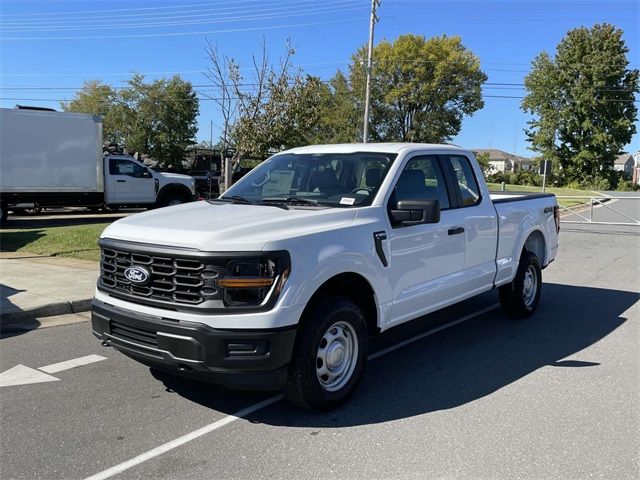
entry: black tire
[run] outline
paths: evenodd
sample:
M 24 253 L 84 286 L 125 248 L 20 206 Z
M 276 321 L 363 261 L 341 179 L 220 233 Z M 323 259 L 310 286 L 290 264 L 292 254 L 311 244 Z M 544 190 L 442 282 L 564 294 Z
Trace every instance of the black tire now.
M 101 207 L 99 206 L 90 206 L 86 208 L 88 209 L 87 210 L 92 213 L 98 213 Z
M 103 205 L 102 208 L 102 212 L 105 213 L 115 213 L 119 211 L 120 207 L 116 205 Z
M 18 208 L 13 210 L 14 215 L 33 216 L 38 214 L 41 213 L 42 209 L 41 207 L 33 207 L 31 208 Z
M 291 402 L 305 409 L 317 411 L 326 411 L 337 407 L 346 401 L 352 393 L 362 376 L 367 355 L 368 345 L 367 323 L 361 309 L 349 299 L 344 297 L 324 297 L 314 304 L 310 311 L 302 321 L 297 335 L 291 362 L 289 366 L 288 377 L 285 394 Z M 328 370 L 332 360 L 337 363 L 328 375 L 321 374 L 323 364 Z M 330 379 L 331 372 L 338 372 L 335 379 Z M 327 336 L 335 338 L 327 344 Z M 322 359 L 326 358 L 326 365 Z
M 163 207 L 179 205 L 185 203 L 188 201 L 185 196 L 179 193 L 170 193 L 164 197 L 160 203 Z
M 540 298 L 542 287 L 542 275 L 540 263 L 537 257 L 532 253 L 528 251 L 523 251 L 518 268 L 514 279 L 511 283 L 504 285 L 499 288 L 499 297 L 502 308 L 511 316 L 518 318 L 527 318 L 535 312 Z

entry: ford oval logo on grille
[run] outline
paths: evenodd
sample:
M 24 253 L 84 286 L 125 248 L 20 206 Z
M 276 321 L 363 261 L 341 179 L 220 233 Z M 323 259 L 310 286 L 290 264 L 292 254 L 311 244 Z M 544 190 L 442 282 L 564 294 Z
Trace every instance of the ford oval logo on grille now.
M 143 285 L 147 283 L 150 279 L 150 274 L 148 270 L 142 267 L 136 266 L 131 266 L 124 271 L 124 276 L 131 282 L 139 285 Z

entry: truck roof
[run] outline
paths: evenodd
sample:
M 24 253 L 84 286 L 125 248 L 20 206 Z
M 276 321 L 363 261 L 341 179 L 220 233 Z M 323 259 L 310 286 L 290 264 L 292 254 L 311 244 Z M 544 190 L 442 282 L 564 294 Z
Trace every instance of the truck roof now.
M 343 153 L 366 152 L 398 153 L 402 150 L 438 150 L 467 151 L 457 146 L 448 144 L 409 143 L 351 143 L 349 144 L 311 145 L 303 147 L 299 147 L 288 150 L 285 152 L 299 154 L 312 153 L 316 154 L 321 153 Z

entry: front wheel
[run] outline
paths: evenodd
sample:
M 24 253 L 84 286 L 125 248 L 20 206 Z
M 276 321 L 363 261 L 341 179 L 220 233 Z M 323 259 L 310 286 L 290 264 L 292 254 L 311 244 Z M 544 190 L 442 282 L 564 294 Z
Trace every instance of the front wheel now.
M 539 302 L 542 286 L 542 276 L 540 263 L 537 257 L 531 252 L 525 251 L 522 254 L 516 275 L 511 283 L 504 285 L 499 288 L 499 297 L 502 308 L 511 316 L 519 318 L 525 318 L 533 314 Z
M 324 411 L 334 408 L 345 402 L 355 388 L 363 373 L 367 354 L 368 341 L 367 324 L 361 309 L 349 299 L 344 297 L 326 297 L 317 303 L 301 324 L 289 369 L 286 393 L 288 399 L 300 407 L 311 410 Z
M 179 194 L 171 194 L 164 198 L 162 202 L 162 206 L 174 206 L 182 204 L 187 202 L 187 200 L 183 195 Z

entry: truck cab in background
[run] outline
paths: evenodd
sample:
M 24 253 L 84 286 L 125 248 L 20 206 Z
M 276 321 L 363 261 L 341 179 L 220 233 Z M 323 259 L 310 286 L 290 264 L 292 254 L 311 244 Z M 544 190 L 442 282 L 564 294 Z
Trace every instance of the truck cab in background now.
M 193 200 L 195 193 L 195 181 L 192 177 L 185 175 L 161 172 L 156 172 L 127 155 L 105 155 L 104 160 L 105 184 L 105 204 L 110 205 L 144 205 L 167 206 L 180 204 Z

